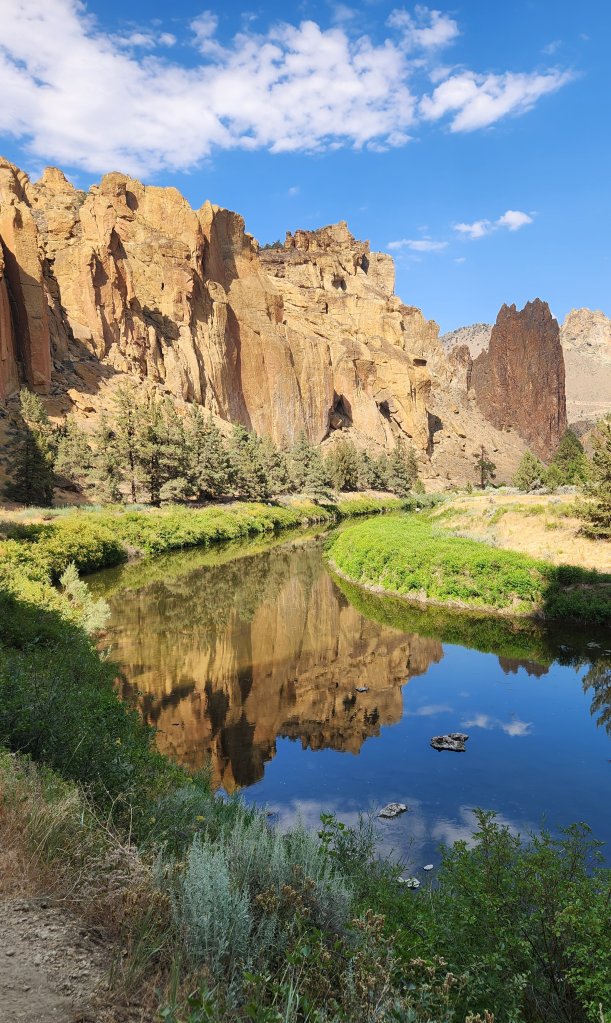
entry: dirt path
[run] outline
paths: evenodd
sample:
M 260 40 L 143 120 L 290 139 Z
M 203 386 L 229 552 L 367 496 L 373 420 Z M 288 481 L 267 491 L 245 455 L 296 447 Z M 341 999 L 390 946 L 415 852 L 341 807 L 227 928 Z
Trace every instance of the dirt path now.
M 94 1007 L 97 997 L 103 996 L 108 972 L 108 955 L 103 937 L 90 928 L 86 928 L 72 913 L 40 898 L 0 900 L 0 1023 L 97 1023 L 99 1016 Z

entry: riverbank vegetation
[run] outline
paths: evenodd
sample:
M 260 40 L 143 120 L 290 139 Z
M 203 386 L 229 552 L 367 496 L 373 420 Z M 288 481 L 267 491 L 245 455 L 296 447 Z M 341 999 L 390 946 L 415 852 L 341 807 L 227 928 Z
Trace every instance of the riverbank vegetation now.
M 452 535 L 434 526 L 429 519 L 406 516 L 392 518 L 382 522 L 367 521 L 347 530 L 334 539 L 329 549 L 329 557 L 334 568 L 355 583 L 418 601 L 514 615 L 528 615 L 552 618 L 571 618 L 601 624 L 611 619 L 611 575 L 572 566 L 557 566 L 513 551 L 496 549 L 478 541 Z
M 98 626 L 103 610 L 65 561 L 87 569 L 124 560 L 131 548 L 146 552 L 219 539 L 218 509 L 167 512 L 79 512 L 18 525 L 0 548 L 0 736 L 1 844 L 14 866 L 43 876 L 46 890 L 104 928 L 116 948 L 112 998 L 141 1006 L 141 1018 L 183 1023 L 246 1021 L 253 1023 L 394 1023 L 398 1021 L 456 1023 L 538 1023 L 549 1020 L 600 1021 L 610 1002 L 609 947 L 610 876 L 597 861 L 597 848 L 585 828 L 573 828 L 559 841 L 545 835 L 520 842 L 489 815 L 482 815 L 472 848 L 460 842 L 447 851 L 436 884 L 413 891 L 400 883 L 402 865 L 377 858 L 374 826 L 366 820 L 352 830 L 330 816 L 323 819 L 319 836 L 297 827 L 282 835 L 270 826 L 264 812 L 212 794 L 205 774 L 192 776 L 157 753 L 150 730 L 116 696 L 116 668 L 97 647 L 89 630 Z M 286 525 L 289 510 L 256 506 L 260 530 Z M 231 529 L 244 529 L 246 505 L 239 505 Z
M 197 502 L 230 497 L 259 501 L 283 494 L 301 493 L 329 496 L 331 491 L 384 490 L 405 498 L 412 490 L 421 491 L 414 449 L 399 441 L 392 452 L 373 455 L 356 449 L 350 440 L 341 439 L 324 454 L 302 434 L 294 445 L 281 449 L 269 438 L 261 438 L 236 424 L 227 435 L 209 413 L 193 403 L 182 416 L 172 401 L 144 388 L 124 384 L 117 388 L 113 412 L 101 416 L 92 432 L 85 432 L 74 417 L 67 417 L 59 427 L 52 426 L 40 397 L 24 389 L 20 396 L 21 413 L 16 429 L 15 453 L 5 494 L 8 499 L 25 504 L 52 505 L 55 487 L 86 499 L 106 503 L 146 501 L 154 506 L 175 502 Z

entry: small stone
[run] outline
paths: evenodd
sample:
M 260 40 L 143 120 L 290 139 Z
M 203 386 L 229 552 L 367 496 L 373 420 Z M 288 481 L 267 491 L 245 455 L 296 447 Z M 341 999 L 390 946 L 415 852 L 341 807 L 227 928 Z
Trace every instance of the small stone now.
M 434 864 L 428 864 L 423 867 L 423 869 L 426 871 L 430 871 L 434 869 Z
M 13 949 L 9 949 L 5 950 L 5 956 L 10 957 L 14 956 L 15 954 L 15 950 Z
M 421 882 L 415 877 L 410 877 L 406 878 L 399 878 L 399 883 L 404 885 L 408 888 L 412 889 L 416 889 L 420 887 Z
M 406 804 L 393 802 L 388 804 L 379 812 L 378 816 L 383 818 L 390 819 L 394 818 L 407 811 L 408 808 Z
M 466 733 L 450 733 L 446 735 L 436 736 L 432 738 L 430 743 L 433 748 L 439 751 L 445 751 L 465 752 L 465 744 L 469 737 Z
M 365 686 L 360 686 L 362 687 L 356 687 L 355 691 L 360 694 L 366 693 L 369 691 L 369 687 Z

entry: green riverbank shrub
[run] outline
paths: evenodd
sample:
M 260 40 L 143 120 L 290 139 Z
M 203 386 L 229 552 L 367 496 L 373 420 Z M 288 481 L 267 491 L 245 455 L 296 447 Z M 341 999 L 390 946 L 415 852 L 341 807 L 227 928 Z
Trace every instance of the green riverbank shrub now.
M 435 528 L 429 521 L 408 516 L 363 522 L 343 531 L 331 543 L 328 553 L 333 564 L 351 580 L 359 584 L 418 600 L 423 599 L 474 609 L 486 609 L 514 614 L 542 614 L 551 618 L 569 617 L 602 624 L 611 618 L 611 575 L 569 566 L 555 566 L 514 551 L 493 548 L 482 542 L 453 536 Z

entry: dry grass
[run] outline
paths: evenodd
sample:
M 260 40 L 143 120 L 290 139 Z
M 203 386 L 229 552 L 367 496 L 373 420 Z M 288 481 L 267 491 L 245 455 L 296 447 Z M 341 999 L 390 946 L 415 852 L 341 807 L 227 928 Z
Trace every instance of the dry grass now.
M 172 929 L 169 899 L 155 887 L 152 866 L 143 860 L 132 845 L 121 840 L 105 821 L 99 819 L 78 788 L 59 779 L 56 775 L 20 757 L 0 750 L 0 903 L 16 897 L 44 899 L 80 919 L 87 934 L 105 949 L 109 970 L 110 993 L 98 1006 L 99 1020 L 152 1020 L 158 1003 L 158 995 L 172 980 Z
M 514 550 L 557 564 L 568 564 L 604 572 L 611 572 L 611 545 L 579 535 L 582 522 L 575 512 L 575 496 L 570 494 L 548 495 L 527 494 L 511 495 L 485 493 L 460 496 L 452 499 L 432 514 L 433 520 L 438 521 L 447 529 L 460 535 L 482 540 L 502 548 Z

